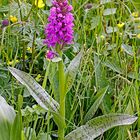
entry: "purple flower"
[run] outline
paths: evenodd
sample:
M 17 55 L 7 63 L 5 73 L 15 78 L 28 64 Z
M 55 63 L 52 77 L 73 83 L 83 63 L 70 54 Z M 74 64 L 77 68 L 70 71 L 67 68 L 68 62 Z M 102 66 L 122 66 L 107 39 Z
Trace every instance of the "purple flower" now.
M 71 5 L 69 5 L 67 0 L 60 0 L 58 1 L 54 0 L 53 2 L 53 6 L 50 10 L 50 16 L 48 18 L 49 23 L 48 24 L 45 28 L 45 32 L 46 38 L 44 41 L 44 44 L 47 44 L 50 49 L 50 47 L 54 47 L 58 44 L 62 45 L 62 46 L 66 44 L 71 44 L 73 39 L 73 26 L 74 26 L 73 22 L 74 18 L 72 12 L 71 14 L 72 9 L 73 9 Z
M 2 27 L 4 27 L 9 25 L 9 20 L 6 19 L 2 21 Z
M 49 59 L 53 59 L 56 55 L 56 53 L 54 51 L 48 50 L 46 54 L 46 58 Z

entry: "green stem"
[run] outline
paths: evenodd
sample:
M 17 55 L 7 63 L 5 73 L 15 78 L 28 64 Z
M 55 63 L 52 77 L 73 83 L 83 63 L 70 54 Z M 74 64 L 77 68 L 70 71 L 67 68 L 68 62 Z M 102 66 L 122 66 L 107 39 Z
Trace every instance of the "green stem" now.
M 4 37 L 6 30 L 6 28 L 3 28 L 2 33 L 1 43 L 0 52 L 0 58 L 1 56 L 2 52 L 1 54 L 3 47 Z
M 23 18 L 23 17 L 21 9 L 21 4 L 20 0 L 17 0 L 18 5 L 20 12 L 20 16 L 22 22 Z
M 32 64 L 34 59 L 35 53 L 35 44 L 36 34 L 36 30 L 34 33 L 32 45 L 32 58 L 31 62 Z
M 23 53 L 22 57 L 23 63 L 23 70 L 25 70 L 25 61 L 26 49 L 25 42 L 23 42 Z
M 23 53 L 22 57 L 23 61 L 23 70 L 25 70 L 25 58 L 26 52 L 25 41 L 23 44 Z M 20 12 L 20 17 L 21 23 L 23 20 L 23 15 L 21 9 L 21 1 L 19 0 L 17 0 L 18 5 Z M 23 29 L 22 31 L 22 36 L 23 34 Z M 23 28 L 23 23 L 22 26 Z
M 46 69 L 46 70 L 43 82 L 42 86 L 45 90 L 46 87 L 47 79 L 49 73 L 50 65 L 51 61 L 50 61 Z
M 30 68 L 30 70 L 29 74 L 31 74 L 35 63 L 37 59 L 46 49 L 45 46 L 35 57 Z
M 63 60 L 62 60 L 58 62 L 59 76 L 59 87 L 60 101 L 60 108 L 59 112 L 62 119 L 62 124 L 65 124 L 65 80 L 64 67 Z M 64 140 L 64 137 L 65 129 L 64 125 L 59 125 L 58 128 L 58 140 Z M 57 47 L 57 52 L 58 52 L 61 58 L 62 58 L 62 52 L 59 47 L 58 49 Z
M 25 19 L 25 21 L 27 21 L 34 7 L 34 4 L 32 4 L 32 6 L 28 14 Z

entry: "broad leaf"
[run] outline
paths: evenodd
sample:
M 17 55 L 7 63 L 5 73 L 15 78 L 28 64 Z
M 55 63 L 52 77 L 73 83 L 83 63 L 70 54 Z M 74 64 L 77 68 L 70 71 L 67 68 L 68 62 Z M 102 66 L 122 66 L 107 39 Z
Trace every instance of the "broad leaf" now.
M 14 110 L 11 106 L 10 107 L 2 96 L 0 96 L 0 140 L 9 140 L 10 138 L 10 131 L 16 115 Z
M 100 4 L 104 4 L 112 2 L 112 0 L 100 0 Z
M 140 81 L 140 73 L 137 74 L 137 77 L 135 72 L 129 72 L 128 75 L 129 78 L 136 79 Z
M 54 97 L 56 101 L 59 101 L 59 89 L 58 91 L 59 87 L 59 81 L 58 77 L 59 77 L 57 66 L 57 63 L 51 63 L 50 65 L 49 72 L 49 76 L 48 74 L 49 79 L 53 94 L 54 94 Z
M 40 106 L 47 110 L 50 109 L 52 111 L 53 111 L 57 112 L 59 107 L 59 104 L 44 90 L 30 75 L 24 72 L 14 68 L 10 67 L 9 68 L 9 69 L 13 76 L 24 85 L 25 85 L 27 89 L 28 89 L 30 93 L 36 101 Z
M 112 61 L 106 60 L 108 61 L 103 62 L 103 64 L 111 69 L 116 72 L 120 74 L 123 74 L 124 72 L 122 68 L 119 68 L 121 67 L 116 64 L 111 62 Z
M 104 16 L 111 15 L 115 14 L 117 9 L 118 8 L 108 8 L 104 10 L 103 14 Z
M 113 71 L 123 75 L 125 75 L 125 74 L 124 70 L 114 63 L 108 60 L 104 62 L 103 63 L 103 64 L 113 70 Z M 129 78 L 136 79 L 140 81 L 140 75 L 139 73 L 137 77 L 135 73 L 136 72 L 129 72 L 127 75 Z
M 92 120 L 92 118 L 96 112 L 102 101 L 107 91 L 108 87 L 108 86 L 104 88 L 98 91 L 100 92 L 96 93 L 100 95 L 99 96 L 97 99 L 90 108 L 86 114 L 84 118 L 85 123 L 86 122 L 90 120 L 91 118 Z
M 68 67 L 66 71 L 66 93 L 70 90 L 75 79 L 76 75 L 78 71 L 78 67 L 79 67 L 83 52 L 82 50 L 71 62 Z
M 62 60 L 62 58 L 60 57 L 56 57 L 52 59 L 52 62 L 58 62 Z
M 45 133 L 40 133 L 37 138 L 36 140 L 52 140 L 49 134 Z
M 129 125 L 133 123 L 137 120 L 137 117 L 128 115 L 118 114 L 108 114 L 110 115 L 105 115 L 98 117 L 95 118 L 86 123 L 85 125 L 81 126 L 67 135 L 65 138 L 65 140 L 92 140 L 111 128 L 118 126 L 127 125 Z
M 134 55 L 133 51 L 132 46 L 127 45 L 123 44 L 122 43 L 121 47 L 126 53 L 132 56 Z
M 117 32 L 117 27 L 108 26 L 106 29 L 106 32 L 109 34 L 116 32 Z
M 96 17 L 92 17 L 91 24 L 91 30 L 96 28 L 99 24 L 101 20 L 99 19 L 101 19 L 100 16 L 94 16 Z
M 95 73 L 96 87 L 100 89 L 101 88 L 103 88 L 107 86 L 108 85 L 108 81 L 106 77 L 106 72 L 103 66 L 99 57 L 99 56 L 94 53 L 94 65 Z

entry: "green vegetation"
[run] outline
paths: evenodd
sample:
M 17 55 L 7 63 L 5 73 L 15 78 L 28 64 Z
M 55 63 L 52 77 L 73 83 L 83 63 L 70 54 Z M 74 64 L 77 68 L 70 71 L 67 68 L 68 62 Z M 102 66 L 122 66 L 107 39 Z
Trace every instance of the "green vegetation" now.
M 51 5 L 51 0 L 0 0 L 0 140 L 64 140 L 119 140 L 140 140 L 140 48 L 140 4 L 139 0 L 130 1 L 126 0 L 68 0 L 73 7 L 74 21 L 74 40 L 72 45 L 65 46 L 63 50 L 57 49 L 59 56 L 51 60 L 46 59 L 45 55 L 48 49 L 43 43 L 45 37 L 44 32 L 44 28 L 48 21 L 49 12 Z

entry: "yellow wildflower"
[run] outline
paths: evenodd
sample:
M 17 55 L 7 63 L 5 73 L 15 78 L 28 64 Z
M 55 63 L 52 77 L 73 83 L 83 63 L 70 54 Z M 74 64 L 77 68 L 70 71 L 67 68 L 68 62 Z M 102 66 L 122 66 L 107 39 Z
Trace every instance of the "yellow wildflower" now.
M 19 61 L 17 58 L 15 62 L 18 63 Z
M 132 15 L 133 17 L 137 18 L 139 15 L 139 13 L 137 12 L 133 12 Z
M 137 38 L 140 39 L 140 32 L 138 35 L 137 33 Z
M 31 47 L 27 47 L 27 51 L 29 51 L 29 53 L 32 53 L 32 48 Z
M 140 25 L 138 25 L 137 28 L 140 29 Z
M 35 79 L 38 83 L 39 82 L 41 77 L 41 75 L 39 73 Z
M 124 50 L 122 46 L 120 49 L 120 52 L 124 52 Z
M 7 63 L 8 65 L 12 65 L 18 63 L 19 61 L 17 58 L 16 60 L 8 61 Z
M 35 0 L 35 5 L 39 8 L 43 8 L 45 5 L 43 1 L 44 0 Z
M 10 17 L 10 21 L 14 23 L 18 21 L 17 17 L 11 15 Z
M 121 28 L 126 24 L 122 22 L 123 23 L 119 23 L 117 24 L 118 28 Z
M 29 59 L 28 58 L 27 54 L 26 56 L 25 54 L 25 60 Z M 21 55 L 21 58 L 23 58 L 23 55 Z
M 105 36 L 103 35 L 100 36 L 101 39 L 105 39 Z
M 13 61 L 8 61 L 7 63 L 8 65 L 12 65 L 13 63 Z

